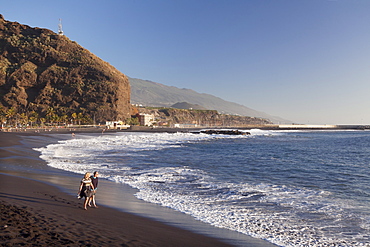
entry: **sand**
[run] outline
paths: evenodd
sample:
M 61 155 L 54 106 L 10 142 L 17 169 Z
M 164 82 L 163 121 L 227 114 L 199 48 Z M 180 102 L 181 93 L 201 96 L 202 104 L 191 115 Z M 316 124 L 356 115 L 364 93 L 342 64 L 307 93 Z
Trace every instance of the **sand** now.
M 138 216 L 118 211 L 108 207 L 90 208 L 86 211 L 82 209 L 82 202 L 52 186 L 36 181 L 0 174 L 1 185 L 0 190 L 1 226 L 0 241 L 3 246 L 77 246 L 229 246 L 216 239 L 197 234 Z

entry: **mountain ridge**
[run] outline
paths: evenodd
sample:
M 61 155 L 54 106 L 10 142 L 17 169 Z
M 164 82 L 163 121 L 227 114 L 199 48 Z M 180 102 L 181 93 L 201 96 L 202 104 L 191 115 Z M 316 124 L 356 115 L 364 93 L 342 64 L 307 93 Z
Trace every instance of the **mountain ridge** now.
M 197 104 L 192 104 L 185 102 L 179 102 L 171 106 L 171 108 L 183 109 L 187 109 L 202 110 L 207 110 L 206 108 Z
M 209 110 L 216 110 L 222 114 L 238 115 L 245 116 L 262 118 L 267 119 L 275 123 L 291 123 L 290 121 L 255 110 L 240 104 L 223 100 L 222 98 L 205 93 L 199 93 L 191 89 L 182 88 L 182 89 L 173 86 L 169 86 L 156 82 L 134 78 L 128 76 L 131 87 L 131 103 L 134 104 L 155 107 L 170 107 L 175 104 L 181 102 L 187 102 L 187 103 L 201 106 Z

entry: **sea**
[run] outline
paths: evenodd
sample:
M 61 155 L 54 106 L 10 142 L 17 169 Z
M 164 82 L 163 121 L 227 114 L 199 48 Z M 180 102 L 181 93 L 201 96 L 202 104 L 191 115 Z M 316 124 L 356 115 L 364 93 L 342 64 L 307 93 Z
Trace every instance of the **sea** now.
M 82 175 L 87 171 L 99 171 L 100 177 L 118 184 L 125 184 L 135 188 L 135 195 L 138 199 L 181 212 L 207 224 L 265 240 L 279 246 L 370 246 L 370 131 L 354 130 L 325 130 L 305 131 L 301 130 L 287 131 L 251 129 L 249 135 L 232 135 L 192 133 L 161 133 L 127 132 L 107 133 L 100 135 L 81 135 L 36 149 L 49 166 Z

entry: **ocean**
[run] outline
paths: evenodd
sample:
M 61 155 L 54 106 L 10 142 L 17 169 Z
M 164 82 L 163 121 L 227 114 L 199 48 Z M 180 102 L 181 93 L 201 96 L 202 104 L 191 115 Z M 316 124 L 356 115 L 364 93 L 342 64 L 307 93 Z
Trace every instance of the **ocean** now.
M 107 133 L 100 136 L 86 134 L 36 149 L 49 166 L 71 172 L 81 174 L 87 172 L 99 171 L 100 177 L 121 184 L 126 184 L 136 189 L 135 196 L 139 199 L 181 212 L 207 224 L 266 240 L 279 246 L 370 246 L 370 131 L 272 131 L 255 129 L 250 131 L 251 135 L 232 136 L 185 133 L 157 133 L 129 132 Z

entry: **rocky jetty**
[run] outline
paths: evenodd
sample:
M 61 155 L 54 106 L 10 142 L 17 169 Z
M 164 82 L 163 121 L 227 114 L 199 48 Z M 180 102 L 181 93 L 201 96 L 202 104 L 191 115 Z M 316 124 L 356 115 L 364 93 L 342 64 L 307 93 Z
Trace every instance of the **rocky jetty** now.
M 249 135 L 252 133 L 238 130 L 225 130 L 209 129 L 211 130 L 206 130 L 200 131 L 200 133 L 209 134 L 215 134 L 232 135 Z

